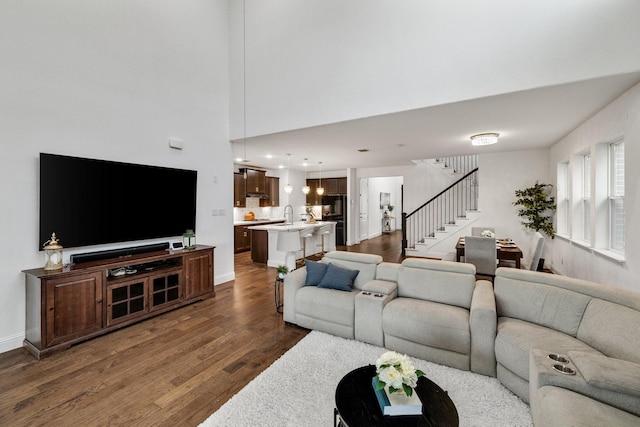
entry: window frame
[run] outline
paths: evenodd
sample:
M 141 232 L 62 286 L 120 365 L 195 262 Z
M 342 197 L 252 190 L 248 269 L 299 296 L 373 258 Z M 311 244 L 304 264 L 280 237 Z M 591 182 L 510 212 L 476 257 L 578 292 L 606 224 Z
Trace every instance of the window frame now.
M 582 154 L 582 168 L 581 172 L 582 178 L 581 207 L 582 225 L 582 240 L 586 242 L 592 242 L 591 229 L 591 217 L 592 219 L 591 210 L 592 204 L 591 177 L 592 157 L 590 152 Z
M 608 249 L 617 253 L 624 254 L 625 216 L 624 207 L 625 185 L 625 173 L 624 140 L 623 138 L 608 143 L 608 222 L 609 228 Z M 620 165 L 618 156 L 622 153 L 622 164 Z M 615 215 L 618 207 L 621 211 L 621 215 Z M 620 231 L 618 231 L 619 221 L 622 222 Z M 619 232 L 620 238 L 616 238 Z

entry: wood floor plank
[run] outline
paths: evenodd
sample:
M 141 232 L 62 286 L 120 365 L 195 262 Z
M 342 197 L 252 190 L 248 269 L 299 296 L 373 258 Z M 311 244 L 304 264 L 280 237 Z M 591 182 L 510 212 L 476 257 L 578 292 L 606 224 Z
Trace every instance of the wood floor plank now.
M 274 296 L 275 269 L 251 263 L 250 252 L 235 255 L 236 280 L 216 287 L 215 297 L 158 316 L 82 343 L 38 361 L 23 348 L 0 354 L 0 426 L 78 426 L 132 425 L 139 426 L 194 426 L 200 423 L 307 334 L 307 330 L 285 323 L 275 309 Z M 365 240 L 361 244 L 338 249 L 356 252 L 378 253 L 385 261 L 396 262 L 400 261 L 400 232 Z

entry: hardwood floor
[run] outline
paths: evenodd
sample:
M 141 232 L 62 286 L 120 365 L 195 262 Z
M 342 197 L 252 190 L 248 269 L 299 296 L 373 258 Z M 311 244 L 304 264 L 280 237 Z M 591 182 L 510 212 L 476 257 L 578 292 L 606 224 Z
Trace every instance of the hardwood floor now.
M 251 263 L 249 251 L 236 255 L 236 280 L 216 287 L 216 297 L 156 317 L 83 343 L 38 361 L 21 348 L 0 354 L 0 426 L 93 426 L 116 425 L 155 426 L 194 426 L 203 421 L 249 382 L 307 334 L 307 330 L 285 323 L 275 309 L 273 286 L 276 269 Z M 381 254 L 385 261 L 396 262 L 400 260 L 401 233 L 397 232 L 368 240 L 359 245 L 337 248 L 343 250 Z

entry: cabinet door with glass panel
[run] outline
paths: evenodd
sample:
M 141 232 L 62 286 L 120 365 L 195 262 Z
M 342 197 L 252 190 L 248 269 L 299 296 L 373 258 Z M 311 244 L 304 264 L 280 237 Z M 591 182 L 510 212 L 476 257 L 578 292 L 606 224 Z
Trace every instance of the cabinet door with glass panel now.
M 171 272 L 165 272 L 162 274 L 149 277 L 149 288 L 149 311 L 153 311 L 159 309 L 178 303 L 183 299 L 183 295 L 181 295 L 182 269 Z
M 107 326 L 125 321 L 148 312 L 148 294 L 147 290 L 148 284 L 148 277 L 140 277 L 140 278 L 123 281 L 107 285 Z

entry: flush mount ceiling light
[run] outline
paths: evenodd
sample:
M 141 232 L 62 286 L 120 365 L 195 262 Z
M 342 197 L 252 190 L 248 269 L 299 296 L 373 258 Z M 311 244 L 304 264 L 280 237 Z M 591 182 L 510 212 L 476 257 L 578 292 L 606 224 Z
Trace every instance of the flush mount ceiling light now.
M 483 133 L 481 134 L 477 134 L 470 137 L 471 141 L 472 141 L 472 145 L 477 146 L 481 146 L 494 144 L 498 142 L 499 133 Z

